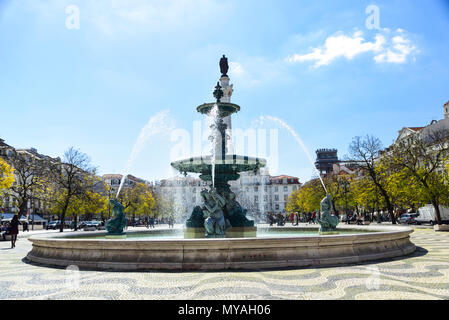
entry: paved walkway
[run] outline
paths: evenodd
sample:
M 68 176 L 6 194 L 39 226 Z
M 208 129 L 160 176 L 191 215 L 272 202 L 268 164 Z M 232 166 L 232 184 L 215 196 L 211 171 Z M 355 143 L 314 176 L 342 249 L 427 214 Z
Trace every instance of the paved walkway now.
M 81 271 L 76 278 L 76 272 L 27 264 L 22 260 L 31 249 L 31 243 L 24 238 L 19 238 L 16 249 L 10 249 L 10 242 L 0 242 L 0 299 L 231 299 L 449 299 L 449 233 L 436 233 L 432 230 L 417 228 L 412 235 L 412 241 L 418 246 L 418 250 L 410 256 L 377 263 L 336 267 L 240 272 L 109 272 Z

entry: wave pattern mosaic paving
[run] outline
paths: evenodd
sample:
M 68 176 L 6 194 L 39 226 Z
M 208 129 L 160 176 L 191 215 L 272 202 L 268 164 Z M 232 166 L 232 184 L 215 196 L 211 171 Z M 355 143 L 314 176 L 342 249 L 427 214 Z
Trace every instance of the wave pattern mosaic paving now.
M 106 272 L 70 270 L 44 267 L 27 263 L 23 259 L 31 249 L 31 244 L 28 240 L 20 238 L 15 249 L 10 249 L 10 242 L 0 242 L 0 299 L 449 299 L 449 233 L 436 233 L 430 229 L 416 229 L 411 237 L 417 248 L 416 252 L 408 256 L 379 262 L 335 267 L 232 272 Z

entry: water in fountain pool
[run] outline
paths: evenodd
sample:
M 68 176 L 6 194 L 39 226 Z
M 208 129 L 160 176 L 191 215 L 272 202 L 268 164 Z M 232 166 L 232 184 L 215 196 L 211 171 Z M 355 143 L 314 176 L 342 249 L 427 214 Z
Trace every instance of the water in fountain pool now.
M 326 235 L 318 235 L 318 228 L 258 228 L 256 238 L 280 238 L 303 237 L 314 237 L 318 236 L 322 237 L 331 236 L 334 234 Z M 184 234 L 182 229 L 173 229 L 171 230 L 155 230 L 144 232 L 140 232 L 128 233 L 126 239 L 118 239 L 121 240 L 159 240 L 180 239 L 184 239 Z M 361 230 L 353 229 L 349 230 L 341 229 L 337 231 L 339 235 L 348 235 L 366 233 L 374 233 L 379 231 L 359 229 Z M 95 235 L 91 236 L 87 235 L 70 237 L 76 239 L 105 239 L 105 235 Z

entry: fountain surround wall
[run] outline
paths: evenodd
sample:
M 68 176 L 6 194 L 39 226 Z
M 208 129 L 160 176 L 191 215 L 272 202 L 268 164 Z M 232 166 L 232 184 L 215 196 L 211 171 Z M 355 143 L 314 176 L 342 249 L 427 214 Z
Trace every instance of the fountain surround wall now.
M 84 239 L 80 236 L 104 235 L 106 232 L 81 232 L 76 234 L 76 238 L 67 234 L 52 234 L 31 236 L 29 240 L 33 243 L 33 249 L 27 254 L 27 259 L 35 263 L 64 267 L 74 265 L 84 269 L 107 270 L 209 270 L 242 269 L 254 270 L 272 268 L 319 266 L 326 266 L 357 263 L 402 256 L 415 252 L 415 245 L 410 242 L 409 234 L 413 232 L 412 228 L 387 226 L 373 227 L 344 226 L 346 230 L 354 229 L 378 232 L 340 235 L 260 238 L 206 239 L 135 239 L 129 238 L 125 240 L 93 239 Z M 127 231 L 128 235 L 134 231 Z

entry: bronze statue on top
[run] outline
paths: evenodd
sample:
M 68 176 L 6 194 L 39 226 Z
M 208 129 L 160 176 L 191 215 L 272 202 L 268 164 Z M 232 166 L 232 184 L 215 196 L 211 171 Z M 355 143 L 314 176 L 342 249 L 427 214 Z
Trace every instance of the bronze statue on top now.
M 227 78 L 227 73 L 229 69 L 228 60 L 225 56 L 224 54 L 222 58 L 221 58 L 219 63 L 222 76 L 226 76 Z

